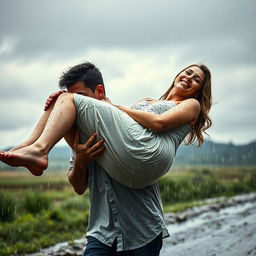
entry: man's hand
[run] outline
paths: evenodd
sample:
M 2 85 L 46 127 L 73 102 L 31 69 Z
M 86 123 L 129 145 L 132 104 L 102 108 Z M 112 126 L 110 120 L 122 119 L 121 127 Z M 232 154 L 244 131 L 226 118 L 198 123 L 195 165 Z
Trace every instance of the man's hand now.
M 88 186 L 88 171 L 86 165 L 87 164 L 91 161 L 95 160 L 102 152 L 105 148 L 103 144 L 104 140 L 103 139 L 93 144 L 96 138 L 96 134 L 94 134 L 90 137 L 86 143 L 82 144 L 80 144 L 78 131 L 75 132 L 74 146 L 74 150 L 76 154 L 73 167 L 68 174 L 68 179 L 70 183 L 73 187 L 76 193 L 80 195 L 84 193 L 86 190 Z
M 82 144 L 80 144 L 78 132 L 76 130 L 75 135 L 74 146 L 74 150 L 76 153 L 76 157 L 75 161 L 80 167 L 84 166 L 88 163 L 94 160 L 96 160 L 103 151 L 105 148 L 104 144 L 103 146 L 104 140 L 102 139 L 100 140 L 95 143 L 94 142 L 96 138 L 96 133 L 91 136 L 87 141 L 86 143 Z
M 49 110 L 49 108 L 53 102 L 55 102 L 59 96 L 60 95 L 66 91 L 61 90 L 59 91 L 54 93 L 49 96 L 46 102 L 44 107 L 44 111 L 46 111 L 48 108 Z

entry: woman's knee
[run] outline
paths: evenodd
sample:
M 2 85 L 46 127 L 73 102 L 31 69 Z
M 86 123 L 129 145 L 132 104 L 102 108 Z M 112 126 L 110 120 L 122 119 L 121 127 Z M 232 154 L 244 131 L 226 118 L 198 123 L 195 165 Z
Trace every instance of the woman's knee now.
M 62 102 L 64 101 L 65 103 L 70 102 L 72 102 L 74 105 L 74 98 L 73 93 L 63 92 L 65 93 L 63 93 L 60 95 L 59 96 L 57 100 L 57 101 Z
M 73 98 L 73 93 L 65 92 L 64 92 L 58 96 L 58 99 L 65 98 Z

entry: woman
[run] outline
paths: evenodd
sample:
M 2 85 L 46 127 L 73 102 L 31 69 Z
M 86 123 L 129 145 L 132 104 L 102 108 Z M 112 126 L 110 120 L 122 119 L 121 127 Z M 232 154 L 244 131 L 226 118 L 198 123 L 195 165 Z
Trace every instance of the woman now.
M 97 161 L 109 174 L 113 178 L 122 184 L 134 188 L 140 188 L 153 183 L 169 170 L 178 147 L 188 134 L 187 144 L 191 144 L 197 139 L 200 146 L 203 142 L 203 132 L 211 126 L 211 121 L 208 115 L 211 105 L 211 75 L 207 67 L 203 65 L 191 65 L 180 72 L 175 78 L 171 86 L 159 100 L 145 99 L 136 104 L 131 108 L 116 106 L 95 99 L 72 93 L 77 93 L 76 84 L 70 86 L 67 93 L 60 95 L 48 116 L 43 117 L 46 124 L 44 129 L 40 128 L 38 132 L 38 139 L 28 146 L 15 148 L 9 153 L 0 153 L 0 159 L 10 165 L 15 166 L 23 166 L 27 168 L 35 175 L 41 175 L 48 164 L 48 154 L 51 149 L 61 138 L 67 134 L 75 123 L 82 141 L 86 140 L 96 131 L 104 140 L 106 148 Z

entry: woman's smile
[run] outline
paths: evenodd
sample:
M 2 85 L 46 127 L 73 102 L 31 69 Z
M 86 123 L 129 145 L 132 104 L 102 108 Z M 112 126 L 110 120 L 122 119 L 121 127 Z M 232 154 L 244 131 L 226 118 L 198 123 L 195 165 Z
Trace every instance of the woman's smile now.
M 186 79 L 184 79 L 184 78 L 180 80 L 180 84 L 186 89 L 189 89 L 191 87 L 191 83 Z

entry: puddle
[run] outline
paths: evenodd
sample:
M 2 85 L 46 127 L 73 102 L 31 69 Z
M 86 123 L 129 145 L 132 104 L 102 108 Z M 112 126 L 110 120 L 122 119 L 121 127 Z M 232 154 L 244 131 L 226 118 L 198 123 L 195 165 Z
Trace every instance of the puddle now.
M 211 211 L 203 213 L 200 215 L 196 217 L 189 218 L 189 219 L 181 223 L 176 223 L 167 225 L 169 233 L 173 235 L 176 233 L 185 231 L 188 229 L 197 227 L 209 222 L 210 218 L 212 220 L 217 219 L 219 220 L 228 216 L 226 215 L 230 215 L 230 216 L 239 214 L 249 209 L 256 203 L 248 202 L 243 204 L 224 208 L 216 212 L 215 211 Z

